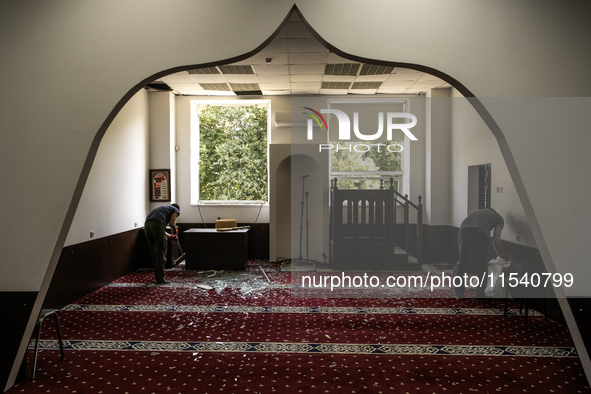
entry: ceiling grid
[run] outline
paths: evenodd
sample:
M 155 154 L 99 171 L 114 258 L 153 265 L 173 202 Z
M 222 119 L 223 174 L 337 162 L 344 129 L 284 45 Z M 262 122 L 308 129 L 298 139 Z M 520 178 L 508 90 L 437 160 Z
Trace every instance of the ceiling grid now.
M 416 70 L 373 64 L 364 64 L 343 58 L 325 48 L 312 34 L 296 14 L 293 14 L 279 34 L 263 50 L 249 58 L 232 64 L 188 70 L 164 76 L 150 85 L 151 88 L 169 90 L 178 95 L 224 95 L 229 96 L 249 94 L 256 95 L 324 95 L 369 94 L 411 94 L 424 93 L 431 89 L 437 88 L 450 87 L 446 82 L 432 75 Z

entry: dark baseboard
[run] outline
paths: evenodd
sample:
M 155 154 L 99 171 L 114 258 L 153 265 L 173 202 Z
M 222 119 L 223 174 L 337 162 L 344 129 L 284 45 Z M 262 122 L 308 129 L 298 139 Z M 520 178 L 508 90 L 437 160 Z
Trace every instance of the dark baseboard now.
M 458 256 L 457 243 L 458 229 L 452 226 L 444 225 L 425 225 L 423 232 L 423 240 L 425 248 L 423 258 L 423 262 L 428 264 L 445 263 L 453 265 L 457 262 Z
M 584 343 L 587 350 L 591 353 L 591 298 L 575 297 L 568 299 L 571 310 Z
M 37 292 L 28 292 L 2 291 L 0 294 L 0 303 L 3 307 L 3 312 L 5 319 L 2 325 L 2 333 L 0 343 L 0 376 L 0 387 L 3 391 L 6 385 L 24 333 L 34 304 L 38 294 Z M 22 380 L 24 374 L 21 373 L 16 381 Z
M 90 241 L 65 247 L 63 249 L 46 296 L 43 306 L 45 308 L 60 308 L 69 304 L 132 271 L 142 266 L 142 262 L 148 258 L 143 243 L 146 243 L 140 228 L 129 231 Z
M 457 227 L 444 225 L 424 225 L 423 237 L 424 247 L 423 263 L 429 264 L 442 263 L 453 265 L 457 264 L 458 256 L 458 234 L 459 230 Z M 546 311 L 548 318 L 565 323 L 565 321 L 562 311 L 558 302 L 553 293 L 544 298 L 529 298 L 528 303 L 529 307 L 543 313 Z M 503 240 L 503 252 L 518 260 L 523 253 L 539 253 L 536 248 L 518 244 Z M 416 239 L 416 225 L 409 225 L 409 232 L 411 245 L 415 245 Z M 491 245 L 489 254 L 492 259 L 497 255 Z M 591 319 L 585 320 L 584 314 L 580 318 L 583 322 L 587 322 L 591 329 Z M 410 253 L 416 257 L 416 247 L 410 247 Z M 591 313 L 591 303 L 585 305 L 585 310 L 588 308 Z M 400 224 L 396 231 L 401 231 L 403 226 Z M 577 300 L 576 302 L 585 302 Z
M 60 308 L 69 304 L 125 275 L 141 267 L 151 267 L 149 252 L 142 228 L 141 228 L 78 244 L 65 247 L 63 249 L 44 303 L 43 308 Z M 249 258 L 256 259 L 269 259 L 269 224 L 256 224 L 249 230 Z M 179 238 L 182 246 L 184 241 L 182 231 L 191 228 L 214 227 L 214 224 L 178 223 L 181 230 Z

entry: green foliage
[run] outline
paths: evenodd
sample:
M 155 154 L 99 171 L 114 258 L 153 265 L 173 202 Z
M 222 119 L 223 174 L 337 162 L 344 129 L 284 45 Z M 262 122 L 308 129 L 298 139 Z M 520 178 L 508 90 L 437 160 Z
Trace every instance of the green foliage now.
M 211 106 L 201 107 L 199 118 L 200 149 L 199 154 L 200 191 L 199 196 L 200 200 L 229 200 L 234 201 L 267 200 L 267 108 L 262 106 Z
M 349 146 L 355 146 L 338 142 L 332 142 L 333 146 L 339 146 L 339 150 L 335 149 L 331 150 L 331 172 L 350 172 L 353 177 L 363 177 L 366 179 L 346 180 L 342 180 L 338 182 L 339 188 L 346 189 L 374 189 L 379 188 L 379 181 L 380 175 L 364 176 L 364 172 L 384 172 L 401 171 L 401 153 L 388 151 L 385 144 L 378 149 L 374 144 L 367 152 L 356 152 L 353 147 L 349 152 Z M 394 151 L 399 150 L 398 146 L 391 148 Z M 390 145 L 399 145 L 402 143 L 391 143 Z M 389 180 L 384 186 L 389 188 Z M 397 182 L 395 187 L 397 190 Z

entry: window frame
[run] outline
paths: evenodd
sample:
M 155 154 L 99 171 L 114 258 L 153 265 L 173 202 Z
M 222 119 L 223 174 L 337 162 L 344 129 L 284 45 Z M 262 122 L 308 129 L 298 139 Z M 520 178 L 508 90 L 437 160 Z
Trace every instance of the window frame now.
M 190 206 L 214 205 L 233 206 L 244 206 L 268 204 L 269 200 L 270 178 L 269 146 L 270 142 L 271 122 L 271 99 L 228 99 L 218 100 L 204 99 L 190 100 Z M 211 106 L 265 106 L 267 110 L 266 167 L 267 165 L 267 196 L 266 200 L 200 200 L 200 161 L 199 157 L 200 145 L 199 108 L 206 105 Z
M 402 147 L 400 165 L 400 171 L 332 171 L 332 151 L 329 157 L 329 179 L 346 180 L 378 180 L 383 179 L 389 183 L 390 177 L 397 183 L 397 191 L 402 194 L 408 193 L 407 186 L 409 182 L 408 173 L 405 169 L 410 165 L 410 140 L 406 134 L 403 135 Z M 357 98 L 338 98 L 328 100 L 328 107 L 334 104 L 402 104 L 402 111 L 396 111 L 401 112 L 410 113 L 410 98 L 406 97 L 398 98 L 373 98 L 369 99 Z

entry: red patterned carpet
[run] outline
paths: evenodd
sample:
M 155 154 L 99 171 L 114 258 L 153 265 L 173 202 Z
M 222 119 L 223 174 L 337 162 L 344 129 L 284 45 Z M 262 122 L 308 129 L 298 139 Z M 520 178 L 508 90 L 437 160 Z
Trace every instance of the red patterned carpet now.
M 510 305 L 510 315 L 505 319 L 502 300 L 480 305 L 474 299 L 385 297 L 373 298 L 310 298 L 293 295 L 289 272 L 282 271 L 279 265 L 261 261 L 251 261 L 247 271 L 206 272 L 186 271 L 181 267 L 166 271 L 169 285 L 152 285 L 153 274 L 146 270 L 134 272 L 62 309 L 59 313 L 66 354 L 62 362 L 51 320 L 45 324 L 35 379 L 22 382 L 7 393 L 236 393 L 305 392 L 316 393 L 417 392 L 430 393 L 505 392 L 582 393 L 590 390 L 566 326 L 534 313 L 527 324 L 515 305 Z M 197 286 L 203 284 L 213 287 L 209 291 Z M 27 357 L 32 360 L 32 349 Z

